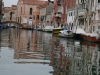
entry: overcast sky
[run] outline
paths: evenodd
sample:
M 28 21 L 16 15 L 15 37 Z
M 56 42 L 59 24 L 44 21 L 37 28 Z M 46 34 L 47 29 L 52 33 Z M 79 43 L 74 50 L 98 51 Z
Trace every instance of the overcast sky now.
M 10 7 L 12 5 L 17 5 L 18 0 L 3 0 L 5 8 L 6 7 Z
M 17 5 L 18 0 L 3 0 L 4 4 L 4 7 L 10 7 L 12 5 Z

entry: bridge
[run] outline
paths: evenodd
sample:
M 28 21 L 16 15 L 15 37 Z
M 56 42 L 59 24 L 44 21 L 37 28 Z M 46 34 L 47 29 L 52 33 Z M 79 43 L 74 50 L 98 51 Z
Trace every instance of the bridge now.
M 24 25 L 20 23 L 13 21 L 5 21 L 0 23 L 2 23 L 2 25 L 6 24 L 11 23 L 15 24 L 20 27 L 24 27 Z

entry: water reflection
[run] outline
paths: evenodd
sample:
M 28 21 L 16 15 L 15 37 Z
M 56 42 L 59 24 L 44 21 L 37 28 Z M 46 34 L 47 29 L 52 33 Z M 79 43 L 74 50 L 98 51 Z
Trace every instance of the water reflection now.
M 50 33 L 43 32 L 34 30 L 35 31 L 30 31 L 18 29 L 9 29 L 7 30 L 2 30 L 2 32 L 0 32 L 0 69 L 0 73 L 2 73 L 2 75 L 8 75 L 6 74 L 13 75 L 29 75 L 27 74 L 34 75 L 72 75 L 99 75 L 100 73 L 100 44 L 98 43 L 93 43 L 85 41 L 77 41 L 73 39 L 62 38 L 56 37 Z M 9 70 L 8 69 L 10 70 L 6 72 L 5 70 Z M 23 73 L 24 71 L 26 73 Z M 13 69 L 13 73 L 12 71 Z M 19 74 L 18 72 L 19 70 Z M 34 74 L 33 72 L 34 70 Z M 22 71 L 23 69 L 23 72 Z
M 53 70 L 55 71 L 50 71 L 50 73 L 52 73 L 54 75 L 96 75 L 100 74 L 100 44 L 98 43 L 92 43 L 85 41 L 76 41 L 73 39 L 69 40 L 71 39 L 66 39 L 68 40 L 61 38 L 63 39 L 56 39 L 52 41 L 51 52 L 51 60 L 50 65 L 53 66 Z
M 17 59 L 34 59 L 49 60 L 50 58 L 50 53 L 49 55 L 50 49 L 50 42 L 52 38 L 52 34 L 45 33 L 36 31 L 30 31 L 22 30 L 24 31 L 20 30 L 17 32 L 16 31 L 15 41 L 15 45 L 14 50 L 15 48 L 14 58 Z M 27 61 L 23 62 L 19 61 L 21 62 L 14 62 L 17 63 L 40 63 L 44 64 L 45 63 L 49 63 L 47 62 L 33 62 Z

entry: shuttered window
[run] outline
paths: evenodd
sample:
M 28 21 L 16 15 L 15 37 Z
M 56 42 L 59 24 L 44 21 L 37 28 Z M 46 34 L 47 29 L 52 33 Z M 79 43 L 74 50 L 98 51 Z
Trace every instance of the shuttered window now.
M 98 3 L 100 3 L 100 0 L 98 0 Z

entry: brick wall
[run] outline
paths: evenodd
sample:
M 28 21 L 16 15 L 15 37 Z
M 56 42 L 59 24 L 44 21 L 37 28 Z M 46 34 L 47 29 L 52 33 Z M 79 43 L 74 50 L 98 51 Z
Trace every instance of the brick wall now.
M 75 7 L 76 3 L 76 0 L 69 0 L 68 3 L 68 9 Z

